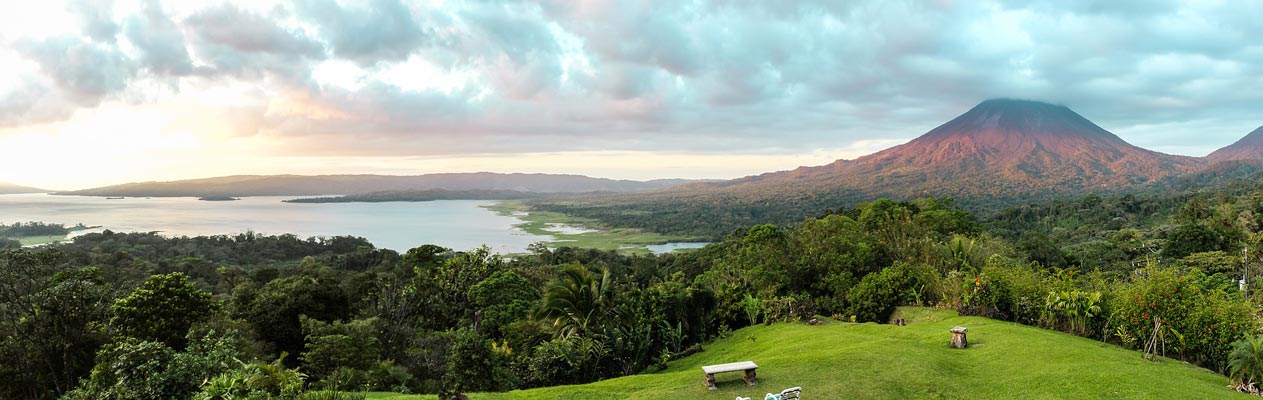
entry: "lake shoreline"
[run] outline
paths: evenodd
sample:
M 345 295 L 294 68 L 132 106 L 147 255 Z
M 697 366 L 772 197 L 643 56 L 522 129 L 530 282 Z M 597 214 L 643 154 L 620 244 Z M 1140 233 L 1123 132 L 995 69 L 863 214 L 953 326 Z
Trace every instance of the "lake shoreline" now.
M 666 235 L 633 229 L 619 228 L 611 229 L 600 225 L 597 221 L 554 212 L 533 210 L 525 202 L 514 200 L 506 200 L 482 207 L 503 216 L 513 217 L 520 221 L 515 227 L 527 233 L 544 236 L 551 236 L 555 239 L 544 244 L 553 248 L 562 246 L 608 250 L 614 250 L 628 254 L 645 255 L 653 254 L 649 246 L 679 243 L 701 243 L 698 238 L 674 235 Z

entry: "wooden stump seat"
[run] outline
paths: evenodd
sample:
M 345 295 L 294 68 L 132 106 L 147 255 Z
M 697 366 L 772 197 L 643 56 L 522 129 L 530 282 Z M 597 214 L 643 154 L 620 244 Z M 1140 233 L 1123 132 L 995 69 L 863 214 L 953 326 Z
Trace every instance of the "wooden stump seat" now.
M 951 346 L 955 348 L 962 349 L 966 348 L 968 345 L 966 334 L 968 328 L 960 326 L 952 327 L 950 331 L 952 333 L 951 342 Z

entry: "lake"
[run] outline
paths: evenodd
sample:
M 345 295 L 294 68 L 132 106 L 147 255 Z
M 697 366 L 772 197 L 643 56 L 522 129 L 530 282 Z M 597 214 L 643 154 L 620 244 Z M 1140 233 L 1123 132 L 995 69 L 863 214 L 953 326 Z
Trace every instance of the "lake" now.
M 0 224 L 34 221 L 102 227 L 73 233 L 71 237 L 107 229 L 120 232 L 145 232 L 156 231 L 165 236 L 188 236 L 234 234 L 249 231 L 265 234 L 291 233 L 301 237 L 345 235 L 363 237 L 378 247 L 402 252 L 423 244 L 434 244 L 457 250 L 469 250 L 485 244 L 500 253 L 522 253 L 530 243 L 555 241 L 555 237 L 524 232 L 513 225 L 523 222 L 514 216 L 499 215 L 482 207 L 496 202 L 483 200 L 444 200 L 423 202 L 339 203 L 282 203 L 291 196 L 245 197 L 235 201 L 205 201 L 184 197 L 107 199 L 103 197 L 59 196 L 40 194 L 0 195 Z M 647 246 L 655 253 L 698 247 L 706 243 L 669 243 Z M 578 227 L 560 225 L 549 227 L 549 231 L 560 233 L 578 233 L 589 231 Z
M 659 253 L 669 253 L 677 250 L 694 249 L 701 249 L 712 242 L 674 242 L 672 243 L 668 243 L 651 245 L 647 245 L 646 248 L 651 252 L 656 254 Z
M 472 200 L 447 200 L 424 202 L 347 203 L 301 204 L 280 202 L 293 197 L 247 197 L 237 201 L 201 201 L 194 198 L 139 198 L 109 199 L 98 197 L 23 194 L 19 195 L 0 195 L 0 223 L 36 221 L 72 225 L 80 223 L 101 228 L 72 234 L 80 234 L 108 229 L 121 232 L 141 232 L 158 231 L 165 236 L 233 234 L 250 230 L 265 234 L 291 233 L 301 237 L 346 235 L 363 237 L 378 246 L 402 252 L 422 244 L 434 244 L 458 250 L 468 250 L 484 244 L 501 253 L 525 252 L 530 243 L 555 240 L 550 236 L 529 234 L 512 226 L 522 221 L 514 217 L 499 215 L 482 207 L 496 202 Z

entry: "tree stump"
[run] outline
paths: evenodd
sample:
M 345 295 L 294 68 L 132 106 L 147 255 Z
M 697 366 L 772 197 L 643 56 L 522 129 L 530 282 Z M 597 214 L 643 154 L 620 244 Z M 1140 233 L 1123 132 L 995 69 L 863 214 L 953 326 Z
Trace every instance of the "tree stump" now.
M 959 326 L 951 328 L 950 332 L 952 333 L 951 342 L 951 346 L 955 348 L 962 349 L 966 348 L 968 345 L 966 334 L 967 328 Z

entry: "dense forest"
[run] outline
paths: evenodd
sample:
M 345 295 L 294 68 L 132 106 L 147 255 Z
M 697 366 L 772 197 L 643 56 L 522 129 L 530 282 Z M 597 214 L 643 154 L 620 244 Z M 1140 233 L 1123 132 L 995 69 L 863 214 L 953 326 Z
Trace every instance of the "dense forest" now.
M 884 189 L 888 184 L 880 182 L 865 190 L 850 189 L 791 181 L 782 185 L 742 186 L 740 190 L 723 192 L 696 186 L 687 195 L 670 191 L 662 191 L 630 196 L 626 195 L 589 197 L 566 199 L 539 199 L 527 201 L 532 208 L 592 219 L 611 227 L 632 228 L 672 235 L 689 236 L 717 240 L 736 229 L 762 223 L 785 225 L 797 223 L 805 216 L 820 215 L 831 209 L 884 197 L 897 198 L 898 192 Z M 1226 190 L 1235 191 L 1263 179 L 1263 161 L 1228 161 L 1214 164 L 1198 171 L 1159 180 L 1137 187 L 1100 187 L 1091 189 L 1101 196 L 1134 196 L 1160 198 L 1185 196 L 1192 193 L 1219 193 Z M 1071 193 L 1087 193 L 1063 188 L 1029 189 L 1007 193 L 994 193 L 984 190 L 985 185 L 962 185 L 958 182 L 925 174 L 924 179 L 940 179 L 933 188 L 916 192 L 918 196 L 941 196 L 945 193 L 954 193 L 958 205 L 984 219 L 992 217 L 997 211 L 1020 205 L 1049 203 L 1059 199 L 1063 200 Z
M 756 225 L 734 230 L 718 242 L 697 251 L 640 257 L 594 250 L 533 246 L 530 254 L 504 259 L 485 248 L 454 250 L 425 244 L 400 254 L 352 237 L 314 238 L 254 235 L 166 238 L 153 234 L 103 232 L 80 236 L 65 245 L 0 251 L 0 358 L 0 397 L 94 399 L 169 398 L 356 398 L 363 389 L 418 393 L 493 391 L 577 383 L 659 369 L 672 359 L 705 350 L 707 342 L 746 325 L 824 319 L 887 323 L 898 305 L 924 305 L 1043 327 L 1188 361 L 1232 376 L 1239 382 L 1257 382 L 1263 369 L 1233 361 L 1263 355 L 1263 340 L 1253 349 L 1241 343 L 1259 332 L 1260 264 L 1263 185 L 1242 180 L 1213 191 L 1166 195 L 1091 196 L 1015 206 L 980 219 L 948 199 L 877 200 L 787 225 Z

